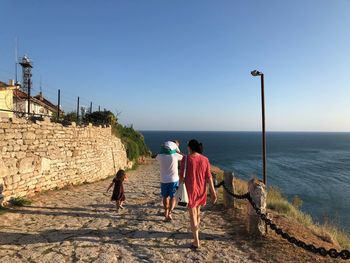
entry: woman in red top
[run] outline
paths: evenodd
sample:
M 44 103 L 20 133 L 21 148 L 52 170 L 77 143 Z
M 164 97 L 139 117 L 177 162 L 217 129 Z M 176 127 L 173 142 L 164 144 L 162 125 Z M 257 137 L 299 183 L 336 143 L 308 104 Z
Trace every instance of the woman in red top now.
M 182 159 L 180 178 L 180 182 L 184 180 L 188 194 L 189 201 L 188 206 L 190 218 L 190 223 L 194 241 L 191 246 L 193 249 L 199 248 L 200 244 L 199 239 L 200 209 L 200 207 L 206 204 L 207 190 L 207 183 L 209 183 L 209 190 L 210 188 L 212 202 L 215 203 L 217 198 L 210 170 L 210 164 L 208 158 L 202 155 L 202 144 L 195 140 L 191 140 L 188 144 L 189 155 Z M 186 174 L 184 175 L 185 162 L 187 162 Z

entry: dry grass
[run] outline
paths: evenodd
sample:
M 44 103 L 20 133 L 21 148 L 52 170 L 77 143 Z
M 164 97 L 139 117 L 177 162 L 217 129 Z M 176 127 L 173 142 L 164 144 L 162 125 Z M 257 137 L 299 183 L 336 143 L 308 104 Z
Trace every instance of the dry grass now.
M 328 242 L 337 244 L 344 249 L 349 249 L 350 251 L 350 236 L 343 230 L 342 230 L 335 226 L 329 223 L 325 223 L 320 225 L 316 224 L 310 227 L 313 233 L 321 239 Z
M 270 187 L 268 191 L 267 202 L 267 208 L 278 213 L 286 216 L 291 219 L 296 220 L 300 224 L 309 228 L 313 234 L 320 238 L 321 240 L 338 245 L 345 249 L 350 249 L 350 238 L 348 234 L 344 231 L 333 225 L 329 223 L 322 224 L 318 224 L 314 223 L 310 215 L 303 212 L 298 209 L 301 205 L 301 201 L 297 198 L 293 199 L 296 204 L 293 206 L 283 195 L 279 189 L 275 187 Z
M 281 214 L 283 214 L 290 218 L 296 219 L 299 223 L 305 226 L 310 226 L 314 224 L 310 215 L 304 213 L 297 208 L 299 207 L 294 206 L 284 197 L 279 189 L 275 187 L 270 187 L 268 191 L 267 200 L 267 208 Z
M 311 216 L 301 211 L 300 208 L 302 205 L 302 200 L 296 195 L 290 203 L 288 200 L 277 187 L 270 187 L 268 190 L 267 203 L 267 207 L 272 213 L 276 213 L 287 217 L 287 219 L 295 221 L 300 225 L 305 227 L 310 230 L 310 235 L 314 235 L 323 241 L 333 244 L 338 245 L 343 249 L 350 249 L 350 237 L 344 230 L 340 229 L 332 224 L 327 222 L 324 224 L 318 224 L 314 223 Z M 248 190 L 248 185 L 246 181 L 234 177 L 234 188 L 236 194 L 245 194 Z M 224 172 L 217 167 L 213 166 L 211 172 L 217 174 L 217 182 L 222 182 Z M 222 202 L 222 188 L 218 188 L 219 200 Z M 240 205 L 239 201 L 234 203 L 239 205 Z

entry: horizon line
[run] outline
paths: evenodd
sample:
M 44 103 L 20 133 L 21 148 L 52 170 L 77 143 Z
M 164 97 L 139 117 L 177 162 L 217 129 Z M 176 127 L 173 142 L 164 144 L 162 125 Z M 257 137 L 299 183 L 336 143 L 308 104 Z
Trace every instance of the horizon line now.
M 138 131 L 143 132 L 255 132 L 253 133 L 257 132 L 261 133 L 261 131 L 257 130 L 155 130 L 141 129 L 137 129 Z M 266 133 L 276 132 L 281 133 L 286 133 L 290 132 L 297 133 L 350 133 L 350 131 L 305 131 L 296 130 L 286 131 L 282 131 L 275 130 L 271 131 L 266 131 Z

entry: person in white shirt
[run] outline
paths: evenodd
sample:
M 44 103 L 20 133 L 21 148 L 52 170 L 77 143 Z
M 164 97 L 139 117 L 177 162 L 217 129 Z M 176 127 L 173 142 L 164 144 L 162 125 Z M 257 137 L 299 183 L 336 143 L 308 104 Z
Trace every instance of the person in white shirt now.
M 163 199 L 163 204 L 165 212 L 164 215 L 166 221 L 172 221 L 172 212 L 175 207 L 176 202 L 175 198 L 175 194 L 178 187 L 179 182 L 178 167 L 178 162 L 184 157 L 180 153 L 178 141 L 168 141 L 161 145 L 160 153 L 156 156 L 156 160 L 160 163 L 161 194 Z

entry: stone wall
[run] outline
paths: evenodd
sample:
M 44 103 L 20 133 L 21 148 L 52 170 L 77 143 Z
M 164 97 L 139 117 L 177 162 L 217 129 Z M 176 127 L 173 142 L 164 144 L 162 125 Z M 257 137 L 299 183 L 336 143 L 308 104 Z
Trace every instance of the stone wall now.
M 48 120 L 32 122 L 21 119 L 0 119 L 0 202 L 8 201 L 12 197 L 29 196 L 41 191 L 63 187 L 70 184 L 78 184 L 100 180 L 114 174 L 114 164 L 116 169 L 130 167 L 130 162 L 128 162 L 125 149 L 120 139 L 112 135 L 110 127 L 95 127 L 91 125 L 84 127 L 79 127 L 74 124 L 66 127 L 56 123 L 52 123 Z

